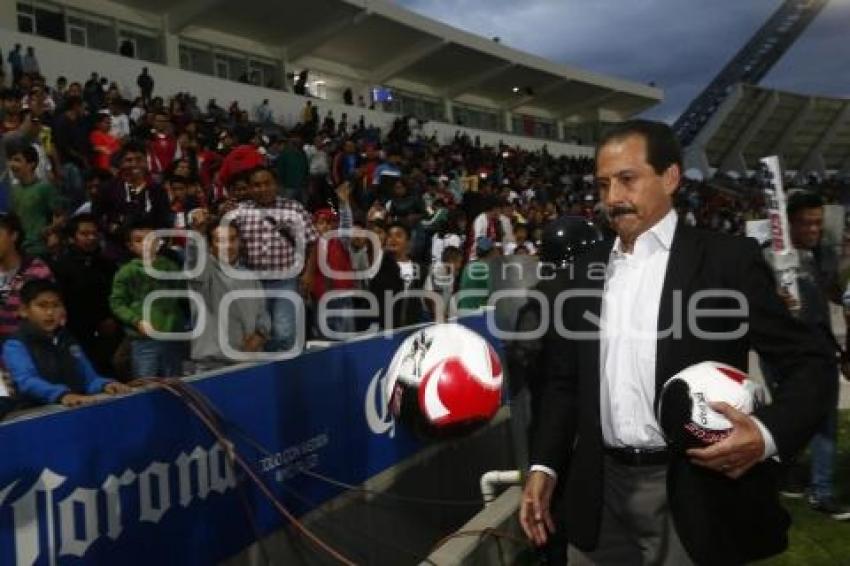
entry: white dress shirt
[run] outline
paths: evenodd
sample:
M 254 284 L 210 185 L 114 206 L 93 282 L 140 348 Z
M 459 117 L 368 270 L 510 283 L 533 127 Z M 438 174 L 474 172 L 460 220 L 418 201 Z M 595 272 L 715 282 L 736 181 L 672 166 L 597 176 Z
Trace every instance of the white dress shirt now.
M 604 444 L 610 447 L 661 448 L 666 445 L 653 411 L 656 383 L 656 353 L 659 305 L 677 219 L 676 211 L 671 210 L 663 219 L 636 239 L 632 253 L 623 253 L 620 237 L 616 239 L 609 259 L 601 311 L 600 356 L 600 418 Z
M 623 253 L 621 238 L 616 238 L 609 260 L 601 309 L 600 354 L 600 421 L 604 443 L 606 447 L 663 448 L 667 446 L 653 411 L 656 385 L 656 355 L 659 306 L 673 238 L 678 220 L 675 210 L 670 210 L 664 218 L 637 238 L 631 253 Z M 754 419 L 760 430 L 765 443 L 764 458 L 776 455 L 776 446 L 771 434 L 758 419 Z M 531 471 L 543 471 L 555 478 L 557 473 L 545 466 L 533 465 Z

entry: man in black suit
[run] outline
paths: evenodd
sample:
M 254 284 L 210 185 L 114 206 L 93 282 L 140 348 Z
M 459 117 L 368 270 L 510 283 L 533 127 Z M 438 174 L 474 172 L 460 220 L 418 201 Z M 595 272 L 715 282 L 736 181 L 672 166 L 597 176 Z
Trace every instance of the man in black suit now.
M 776 459 L 788 458 L 806 444 L 828 407 L 829 385 L 822 377 L 831 361 L 828 354 L 788 312 L 775 291 L 775 283 L 755 241 L 695 230 L 679 222 L 672 204 L 682 176 L 681 150 L 671 129 L 664 124 L 640 120 L 620 124 L 605 136 L 597 148 L 596 175 L 601 198 L 617 236 L 613 244 L 601 244 L 575 264 L 574 279 L 553 306 L 554 322 L 544 338 L 543 371 L 546 383 L 531 449 L 532 466 L 521 503 L 520 520 L 530 539 L 542 545 L 554 529 L 549 508 L 556 482 L 562 482 L 567 534 L 579 564 L 739 564 L 774 554 L 786 549 L 789 518 L 778 502 L 775 478 Z M 746 369 L 751 346 L 782 371 L 783 382 L 771 404 L 748 416 L 723 403 L 712 405 L 734 425 L 729 437 L 707 448 L 678 452 L 668 450 L 653 411 L 661 387 L 668 378 L 694 363 L 711 360 Z

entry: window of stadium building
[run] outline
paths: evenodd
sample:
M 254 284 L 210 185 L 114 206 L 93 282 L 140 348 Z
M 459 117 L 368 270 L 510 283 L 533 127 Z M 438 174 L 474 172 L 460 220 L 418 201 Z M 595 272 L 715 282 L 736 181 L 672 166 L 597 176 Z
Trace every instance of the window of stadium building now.
M 249 77 L 254 79 L 256 85 L 269 88 L 280 89 L 280 84 L 279 78 L 280 74 L 276 65 L 269 63 L 254 60 L 250 60 L 248 65 L 249 67 Z M 326 96 L 322 96 L 319 98 L 326 98 Z
M 513 132 L 516 134 L 532 137 L 550 139 L 557 139 L 557 126 L 553 121 L 526 115 L 515 115 L 512 120 L 513 126 Z
M 24 33 L 29 33 L 60 41 L 66 41 L 65 19 L 61 9 L 57 6 L 47 4 L 17 3 L 18 31 Z
M 75 15 L 73 16 L 69 15 L 67 18 L 67 37 L 69 43 L 80 46 L 104 51 L 113 52 L 117 51 L 118 44 L 114 25 L 110 22 L 102 21 L 95 21 L 91 19 Z
M 436 120 L 441 121 L 445 120 L 445 108 L 443 103 L 436 99 L 431 99 L 393 89 L 393 99 L 382 104 L 385 111 L 404 115 L 411 115 L 424 120 Z
M 180 67 L 184 70 L 210 75 L 222 79 L 271 88 L 280 89 L 281 85 L 279 68 L 276 62 L 269 60 L 262 60 L 239 52 L 224 50 L 215 46 L 198 43 L 182 41 L 179 48 L 180 56 Z
M 498 113 L 461 105 L 455 105 L 453 111 L 454 118 L 456 123 L 463 126 L 493 131 L 503 131 Z
M 180 65 L 181 69 L 209 75 L 217 74 L 214 71 L 213 54 L 209 49 L 205 49 L 182 44 L 179 49 L 180 57 Z
M 131 29 L 121 26 L 119 33 L 119 51 L 122 55 L 152 62 L 163 62 L 160 40 L 153 33 L 147 30 Z
M 94 14 L 47 3 L 17 3 L 18 30 L 23 33 L 29 33 L 79 46 L 123 55 L 153 62 L 162 62 L 162 51 L 156 30 L 139 27 L 128 23 L 105 18 Z

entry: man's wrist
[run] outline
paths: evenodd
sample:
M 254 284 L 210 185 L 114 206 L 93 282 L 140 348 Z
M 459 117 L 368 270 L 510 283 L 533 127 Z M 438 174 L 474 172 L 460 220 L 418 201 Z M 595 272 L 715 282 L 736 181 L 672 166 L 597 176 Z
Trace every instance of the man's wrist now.
M 757 418 L 753 416 L 750 416 L 755 423 L 762 437 L 764 448 L 761 460 L 763 461 L 778 455 L 778 450 L 774 439 L 772 435 L 765 425 Z
M 557 480 L 557 473 L 551 468 L 547 466 L 538 464 L 535 464 L 530 466 L 530 472 L 542 472 L 556 480 Z

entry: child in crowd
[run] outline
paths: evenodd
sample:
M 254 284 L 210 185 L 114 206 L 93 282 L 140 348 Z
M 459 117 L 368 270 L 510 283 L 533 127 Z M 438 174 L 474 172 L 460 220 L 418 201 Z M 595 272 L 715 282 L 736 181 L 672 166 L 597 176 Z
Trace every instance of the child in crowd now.
M 69 407 L 95 402 L 99 393 L 116 394 L 131 392 L 131 387 L 99 376 L 80 347 L 64 327 L 65 312 L 63 300 L 58 285 L 48 280 L 35 280 L 27 283 L 22 290 L 20 315 L 23 320 L 17 332 L 4 343 L 2 353 L 3 361 L 10 374 L 19 395 L 32 402 L 40 404 L 60 403 Z
M 48 265 L 43 260 L 25 255 L 22 250 L 25 234 L 21 222 L 17 215 L 0 213 L 0 342 L 15 333 L 19 327 L 20 291 L 28 281 L 36 279 L 52 279 L 53 275 Z
M 515 242 L 504 242 L 503 249 L 504 255 L 536 255 L 536 247 L 529 239 L 529 232 L 527 224 L 521 223 L 514 224 L 514 232 Z
M 174 288 L 169 280 L 153 277 L 146 272 L 146 265 L 158 272 L 172 272 L 180 270 L 175 262 L 158 254 L 161 246 L 160 240 L 154 236 L 148 237 L 154 230 L 154 226 L 141 220 L 128 226 L 126 240 L 128 249 L 134 258 L 119 269 L 114 278 L 110 303 L 113 313 L 125 326 L 131 347 L 131 365 L 133 377 L 176 377 L 182 374 L 183 343 L 172 340 L 161 340 L 152 336 L 156 332 L 172 333 L 182 331 L 184 320 L 182 305 L 178 298 L 166 296 L 153 300 L 147 313 L 143 312 L 144 303 L 149 294 Z M 143 318 L 146 313 L 150 318 Z
M 425 299 L 425 305 L 433 320 L 440 322 L 456 314 L 452 304 L 453 295 L 458 290 L 464 259 L 462 250 L 457 246 L 447 246 L 442 251 L 440 261 L 433 264 L 424 285 L 424 290 L 435 292 L 440 295 L 443 303 L 439 304 L 431 300 Z
M 191 343 L 191 357 L 198 371 L 215 369 L 237 361 L 243 361 L 251 357 L 241 355 L 256 352 L 262 352 L 271 330 L 271 320 L 262 295 L 263 290 L 262 283 L 243 268 L 240 261 L 241 242 L 238 229 L 234 223 L 218 223 L 203 209 L 199 209 L 192 217 L 192 228 L 206 235 L 209 243 L 209 251 L 206 258 L 198 258 L 199 250 L 194 240 L 188 243 L 186 265 L 189 270 L 195 269 L 202 262 L 200 274 L 189 282 L 190 289 L 198 293 L 203 300 L 202 304 L 192 303 L 195 325 L 201 315 L 199 309 L 204 307 L 206 322 L 199 335 Z M 222 307 L 230 293 L 254 293 L 255 297 L 244 297 L 230 304 L 225 313 Z M 242 277 L 235 277 L 230 271 L 246 271 Z
M 78 214 L 70 219 L 65 229 L 67 248 L 53 266 L 56 279 L 67 301 L 68 329 L 78 341 L 99 374 L 110 377 L 116 374 L 111 359 L 123 338 L 121 327 L 110 309 L 109 298 L 117 266 L 103 255 L 101 245 L 101 234 L 94 216 L 90 214 Z
M 326 292 L 333 291 L 339 292 L 356 289 L 356 282 L 349 250 L 351 241 L 350 232 L 353 225 L 353 217 L 350 205 L 350 199 L 352 190 L 351 185 L 347 182 L 340 185 L 336 190 L 340 206 L 338 214 L 330 208 L 321 208 L 313 214 L 313 219 L 319 235 L 317 257 L 312 282 L 311 297 L 317 306 Z M 328 329 L 334 332 L 349 333 L 354 331 L 354 320 L 348 316 L 328 316 L 326 320 Z M 336 311 L 352 308 L 351 296 L 336 296 L 327 302 L 327 308 Z M 318 333 L 324 334 L 322 326 L 318 325 Z M 340 230 L 332 238 L 330 232 L 334 230 Z M 337 277 L 331 271 L 344 275 Z
M 499 250 L 491 239 L 485 236 L 477 239 L 475 245 L 476 260 L 470 262 L 465 266 L 461 275 L 460 289 L 461 295 L 458 302 L 458 310 L 476 310 L 487 305 L 490 293 L 490 259 L 499 255 Z

